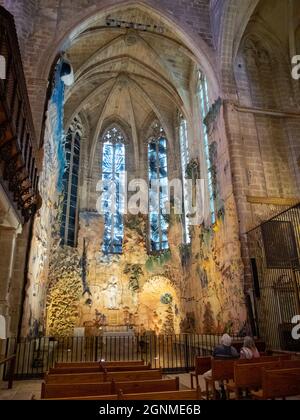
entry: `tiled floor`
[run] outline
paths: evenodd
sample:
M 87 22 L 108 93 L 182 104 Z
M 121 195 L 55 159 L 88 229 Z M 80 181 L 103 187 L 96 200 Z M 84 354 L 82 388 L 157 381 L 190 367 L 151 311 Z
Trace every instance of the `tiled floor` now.
M 29 380 L 27 381 L 15 381 L 13 385 L 13 389 L 9 390 L 7 388 L 7 382 L 0 382 L 0 400 L 30 400 L 34 397 L 39 400 L 41 391 L 41 386 L 42 380 Z

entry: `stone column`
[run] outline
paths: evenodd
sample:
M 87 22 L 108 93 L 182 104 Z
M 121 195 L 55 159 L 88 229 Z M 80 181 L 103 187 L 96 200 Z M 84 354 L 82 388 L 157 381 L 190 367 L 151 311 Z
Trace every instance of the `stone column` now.
M 24 281 L 25 281 L 24 274 L 26 263 L 26 257 L 27 253 L 28 241 L 30 230 L 30 222 L 23 226 L 22 232 L 17 236 L 16 240 L 14 261 L 9 291 L 9 299 L 8 297 L 9 307 L 10 329 L 8 332 L 11 336 L 17 336 L 20 316 L 23 303 L 22 299 L 23 295 Z
M 0 314 L 5 316 L 7 324 L 7 331 L 9 332 L 10 328 L 9 309 L 9 292 L 13 267 L 15 250 L 16 236 L 16 231 L 14 228 L 2 227 L 0 225 Z

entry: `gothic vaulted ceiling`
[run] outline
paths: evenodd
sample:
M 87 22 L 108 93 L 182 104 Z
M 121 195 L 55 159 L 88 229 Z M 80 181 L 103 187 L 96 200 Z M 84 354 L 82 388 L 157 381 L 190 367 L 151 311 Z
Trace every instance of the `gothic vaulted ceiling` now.
M 135 8 L 128 8 L 94 21 L 90 26 L 77 36 L 68 50 L 66 55 L 74 67 L 75 83 L 66 91 L 65 122 L 66 128 L 77 114 L 84 114 L 89 124 L 91 136 L 90 147 L 103 130 L 107 122 L 115 118 L 125 122 L 131 128 L 132 136 L 140 139 L 151 118 L 158 116 L 169 136 L 173 136 L 174 119 L 178 108 L 188 116 L 190 108 L 189 82 L 194 66 L 193 54 L 182 44 L 175 32 L 149 13 Z

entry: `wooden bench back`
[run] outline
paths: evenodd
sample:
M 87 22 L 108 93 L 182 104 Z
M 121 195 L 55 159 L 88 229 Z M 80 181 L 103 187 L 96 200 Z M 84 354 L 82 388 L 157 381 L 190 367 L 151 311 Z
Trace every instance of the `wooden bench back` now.
M 93 400 L 100 401 L 113 400 L 117 400 L 119 399 L 117 394 L 113 394 L 115 395 L 107 395 L 87 396 L 77 397 L 61 398 L 57 398 L 47 399 L 50 400 L 72 400 Z
M 284 355 L 279 355 L 280 360 L 291 360 L 292 356 L 291 354 L 282 354 Z M 277 356 L 272 356 L 275 357 Z
M 237 359 L 226 359 L 222 360 L 216 359 L 212 359 L 212 365 L 211 363 L 212 371 L 212 378 L 214 381 L 229 380 L 233 378 L 234 374 L 234 364 L 236 360 Z
M 100 366 L 100 362 L 57 362 L 54 364 L 54 368 L 65 368 L 78 367 L 98 367 Z
M 122 382 L 118 382 L 112 381 L 112 394 L 118 393 L 121 391 L 125 394 L 152 392 L 173 391 L 179 391 L 179 378 L 177 377 L 173 379 L 159 380 L 136 381 Z
M 137 365 L 133 366 L 129 365 L 111 366 L 106 366 L 105 364 L 101 364 L 93 367 L 80 366 L 62 367 L 54 368 L 50 368 L 49 371 L 50 374 L 58 374 L 93 373 L 109 371 L 107 372 L 129 371 L 138 371 L 151 369 L 151 364 L 145 365 Z
M 102 368 L 108 372 L 116 372 L 131 371 L 135 371 L 150 370 L 152 366 L 151 367 L 151 363 L 150 363 L 146 365 L 134 365 L 132 366 L 128 365 L 112 366 L 108 366 L 105 364 L 101 364 Z
M 112 361 L 106 362 L 108 361 L 88 362 L 56 362 L 54 367 L 57 368 L 79 367 L 96 367 L 100 365 L 100 363 L 104 364 L 106 368 L 107 367 L 111 367 L 128 366 L 134 366 L 145 365 L 145 363 L 142 359 L 137 361 Z
M 117 399 L 124 400 L 154 400 L 152 401 L 161 400 L 175 400 L 179 401 L 190 400 L 194 400 L 196 401 L 201 399 L 201 391 L 199 387 L 195 390 L 186 390 L 176 391 L 156 392 L 136 394 L 126 394 L 120 393 Z
M 150 370 L 146 371 L 139 371 L 131 372 L 133 371 L 125 372 L 108 372 L 107 375 L 107 380 L 110 381 L 115 380 L 117 383 L 117 381 L 121 382 L 126 381 L 126 382 L 131 381 L 155 380 L 162 379 L 162 374 L 161 370 Z
M 285 355 L 283 356 L 266 356 L 258 358 L 252 359 L 212 359 L 211 365 L 212 369 L 212 376 L 213 380 L 229 380 L 234 378 L 234 368 L 235 364 L 246 365 L 251 365 L 256 364 L 278 362 L 276 366 L 280 367 L 280 362 L 286 359 L 290 359 L 290 355 Z
M 104 382 L 100 383 L 96 383 L 66 384 L 55 384 L 43 383 L 42 386 L 41 399 L 63 398 L 74 397 L 88 396 L 95 395 L 105 395 L 114 394 L 111 382 Z
M 262 383 L 262 369 L 264 368 L 269 369 L 273 369 L 280 368 L 281 364 L 280 361 L 272 361 L 274 362 L 256 363 L 242 364 L 236 363 L 234 366 L 234 383 L 237 388 L 260 388 Z
M 98 383 L 105 382 L 106 380 L 106 374 L 104 373 L 79 373 L 75 374 L 46 374 L 45 377 L 45 383 L 58 384 L 72 384 L 79 383 L 77 384 L 84 383 Z
M 263 369 L 262 374 L 262 383 L 263 395 L 264 399 L 282 398 L 300 395 L 300 367 L 295 369 L 285 369 L 271 370 Z
M 241 364 L 257 363 L 261 363 L 277 361 L 284 360 L 289 360 L 290 358 L 290 356 L 285 355 L 283 356 L 263 356 L 258 358 L 248 359 L 239 359 L 235 362 Z
M 198 375 L 202 375 L 206 372 L 211 369 L 211 362 L 212 358 L 211 356 L 207 357 L 204 357 L 196 356 L 195 361 L 195 373 Z
M 97 373 L 104 372 L 104 370 L 99 364 L 98 366 L 92 367 L 68 367 L 54 368 L 50 368 L 49 370 L 49 374 L 67 374 L 86 373 Z
M 300 368 L 300 359 L 298 360 L 294 359 L 296 360 L 282 360 L 281 367 L 285 369 L 298 368 Z
M 105 400 L 162 400 L 175 400 L 180 401 L 189 400 L 193 400 L 197 401 L 201 399 L 201 390 L 198 386 L 197 390 L 172 391 L 155 392 L 147 393 L 125 394 L 121 393 L 121 391 L 118 395 L 98 396 L 92 396 L 72 398 L 68 398 L 68 400 L 94 400 L 98 401 Z M 59 400 L 66 400 L 66 398 L 63 398 Z
M 45 383 L 54 383 L 58 384 L 67 383 L 73 384 L 76 383 L 97 383 L 111 381 L 114 379 L 116 381 L 130 381 L 143 380 L 162 379 L 162 374 L 161 370 L 146 370 L 141 371 L 133 371 L 119 372 L 97 373 L 84 373 L 62 374 L 45 374 Z
M 145 361 L 143 360 L 140 360 L 136 361 L 104 361 L 100 363 L 103 363 L 106 367 L 129 366 L 134 366 L 145 365 Z

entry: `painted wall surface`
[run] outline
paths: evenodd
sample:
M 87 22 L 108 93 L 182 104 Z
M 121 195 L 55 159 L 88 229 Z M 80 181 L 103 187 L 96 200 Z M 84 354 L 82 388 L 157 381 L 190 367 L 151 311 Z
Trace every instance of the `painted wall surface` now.
M 225 206 L 225 215 L 220 217 L 214 228 L 194 227 L 192 234 L 192 246 L 180 246 L 178 239 L 181 235 L 181 226 L 178 222 L 171 226 L 169 233 L 171 250 L 159 256 L 148 256 L 144 233 L 146 229 L 143 216 L 125 224 L 124 246 L 122 255 L 104 256 L 100 250 L 103 231 L 102 217 L 94 213 L 81 213 L 80 218 L 79 245 L 77 249 L 68 247 L 58 248 L 52 259 L 49 278 L 51 279 L 47 300 L 47 335 L 72 335 L 75 327 L 86 327 L 86 334 L 97 335 L 99 327 L 107 325 L 112 328 L 118 326 L 133 325 L 136 333 L 144 330 L 160 333 L 196 332 L 205 333 L 239 332 L 243 328 L 246 317 L 244 306 L 244 297 L 241 280 L 243 276 L 243 266 L 241 261 L 234 201 L 229 199 Z M 83 238 L 86 243 L 87 276 L 85 284 L 82 280 L 82 272 Z
M 214 174 L 214 184 L 217 220 L 215 226 L 207 222 L 191 228 L 192 245 L 182 245 L 183 232 L 181 218 L 171 213 L 168 236 L 170 249 L 159 255 L 148 254 L 148 227 L 147 216 L 126 215 L 123 254 L 106 256 L 101 252 L 104 228 L 102 216 L 93 208 L 96 202 L 93 190 L 86 198 L 89 210 L 79 206 L 79 213 L 77 247 L 60 246 L 59 225 L 61 211 L 59 182 L 59 150 L 53 134 L 53 122 L 49 117 L 47 125 L 44 171 L 41 183 L 41 192 L 43 196 L 43 206 L 35 221 L 35 229 L 30 258 L 30 279 L 27 293 L 26 314 L 24 322 L 24 334 L 36 335 L 38 328 L 48 335 L 70 336 L 74 334 L 74 328 L 84 327 L 87 335 L 97 335 L 101 327 L 112 329 L 130 324 L 136 332 L 151 331 L 158 333 L 170 333 L 189 332 L 206 333 L 239 332 L 244 328 L 246 320 L 243 286 L 243 273 L 236 206 L 232 190 L 230 166 L 225 136 L 222 115 L 222 104 L 218 105 L 208 121 L 209 142 Z M 96 184 L 100 169 L 89 180 L 89 184 Z M 85 174 L 81 179 L 81 185 L 85 185 L 87 181 Z
M 45 128 L 43 167 L 40 178 L 39 189 L 42 200 L 42 205 L 35 218 L 29 260 L 29 266 L 22 329 L 22 336 L 42 334 L 45 330 L 45 307 L 46 295 L 49 282 L 49 270 L 50 258 L 57 243 L 57 230 L 59 226 L 60 207 L 62 187 L 61 182 L 62 174 L 64 170 L 64 153 L 63 140 L 64 140 L 62 123 L 63 117 L 63 108 L 64 86 L 60 78 L 60 66 L 58 63 L 53 84 L 53 92 L 49 104 L 48 113 Z
M 50 281 L 47 299 L 47 335 L 72 335 L 75 328 L 84 326 L 87 335 L 95 335 L 103 325 L 112 330 L 118 326 L 132 325 L 136 332 L 151 331 L 158 333 L 177 333 L 181 332 L 218 333 L 224 332 L 237 333 L 243 330 L 246 320 L 243 285 L 244 268 L 242 263 L 236 206 L 232 191 L 229 158 L 225 139 L 218 134 L 223 132 L 222 106 L 221 104 L 208 122 L 213 167 L 215 172 L 214 181 L 217 221 L 214 226 L 207 223 L 191 228 L 192 245 L 182 245 L 183 235 L 181 217 L 171 214 L 168 237 L 170 246 L 169 250 L 159 255 L 149 255 L 148 250 L 148 231 L 147 216 L 125 215 L 125 232 L 123 244 L 123 251 L 122 255 L 104 256 L 101 250 L 104 230 L 103 217 L 94 210 L 80 209 L 79 219 L 78 248 L 57 248 L 57 253 L 52 255 L 49 277 Z M 94 193 L 91 201 L 95 202 Z
M 136 332 L 151 331 L 158 333 L 180 333 L 180 285 L 183 273 L 179 258 L 175 269 L 176 259 L 168 252 L 157 257 L 147 255 L 145 236 L 146 226 L 144 216 L 128 216 L 125 223 L 125 232 L 122 255 L 105 256 L 101 251 L 101 243 L 103 235 L 103 219 L 99 214 L 90 212 L 81 212 L 80 217 L 80 227 L 78 241 L 78 248 L 63 247 L 55 257 L 53 263 L 56 273 L 51 275 L 47 305 L 47 333 L 51 335 L 72 335 L 75 327 L 86 327 L 86 334 L 95 335 L 100 326 L 107 325 L 111 327 L 133 325 Z M 82 274 L 82 260 L 84 256 L 83 244 L 85 239 L 87 276 L 84 282 Z M 173 253 L 176 257 L 176 248 Z

